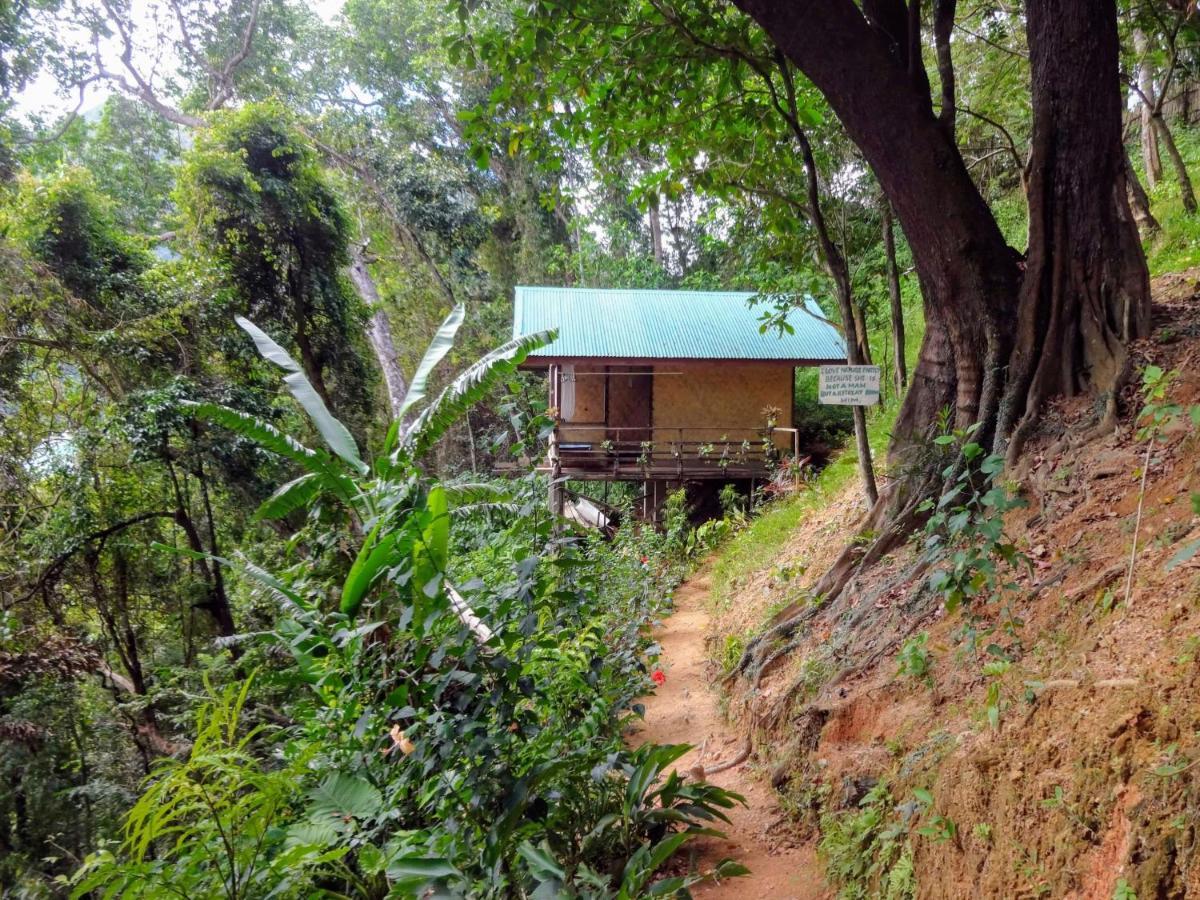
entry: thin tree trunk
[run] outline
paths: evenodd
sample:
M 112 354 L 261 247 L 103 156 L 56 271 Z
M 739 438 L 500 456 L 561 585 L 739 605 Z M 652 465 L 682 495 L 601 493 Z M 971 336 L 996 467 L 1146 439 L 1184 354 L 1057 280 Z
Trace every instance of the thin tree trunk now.
M 1139 66 L 1138 79 L 1139 90 L 1145 102 L 1140 105 L 1140 118 L 1141 128 L 1140 141 L 1143 160 L 1148 185 L 1152 188 L 1156 186 L 1162 175 L 1162 167 L 1158 144 L 1157 134 L 1152 121 L 1152 107 L 1155 102 L 1155 93 L 1153 73 L 1146 59 L 1148 41 L 1144 32 L 1140 28 L 1133 31 L 1134 50 L 1142 61 Z
M 393 341 L 389 319 L 383 307 L 377 286 L 369 271 L 362 247 L 358 242 L 351 242 L 349 249 L 350 262 L 348 273 L 351 281 L 364 305 L 370 312 L 366 335 L 384 379 L 392 418 L 398 418 L 407 390 L 407 383 Z
M 801 149 L 801 154 L 806 174 L 807 200 L 810 218 L 818 235 L 818 246 L 823 263 L 833 279 L 844 331 L 848 363 L 852 365 L 865 365 L 870 357 L 864 357 L 865 340 L 860 334 L 849 272 L 844 255 L 831 237 L 820 203 L 818 172 L 810 143 L 803 129 L 795 128 L 794 132 Z M 879 499 L 866 425 L 865 410 L 860 406 L 853 406 L 853 417 L 861 480 L 868 507 L 873 506 Z
M 212 619 L 220 637 L 231 637 L 236 631 L 231 609 L 221 578 L 214 568 L 218 563 L 210 562 L 209 556 L 215 552 L 205 546 L 199 530 L 191 517 L 175 467 L 168 462 L 166 467 L 171 481 L 176 503 L 174 519 L 186 537 L 189 549 L 196 555 L 195 563 L 208 587 L 208 597 L 204 602 L 195 604 L 197 608 L 203 608 Z M 240 649 L 233 645 L 229 651 L 236 660 L 240 655 Z
M 661 266 L 664 260 L 663 238 L 658 200 L 656 196 L 649 206 L 649 223 L 653 255 L 656 262 Z
M 225 585 L 222 566 L 218 564 L 211 566 L 213 581 L 213 601 L 216 607 L 214 614 L 220 633 L 225 637 L 232 637 L 236 632 L 231 605 Z M 196 476 L 199 484 L 206 521 L 209 544 L 208 552 L 215 558 L 220 558 L 221 552 L 218 542 L 214 513 L 206 478 L 202 464 L 197 466 Z M 242 651 L 236 646 L 231 646 L 229 651 L 236 660 Z
M 852 313 L 855 325 L 855 337 L 859 350 L 859 357 L 864 365 L 873 365 L 873 357 L 870 346 L 870 342 L 864 307 L 861 303 L 854 301 L 852 305 Z
M 1125 167 L 1130 207 L 1140 233 L 1146 237 L 1156 234 L 1160 231 L 1160 225 L 1152 213 L 1149 198 L 1137 177 L 1127 151 L 1123 148 Z
M 1182 203 L 1187 214 L 1195 214 L 1197 210 L 1197 201 L 1191 180 L 1184 160 L 1163 115 L 1160 113 L 1153 116 L 1153 121 L 1155 130 L 1159 136 L 1171 162 L 1179 185 Z
M 468 409 L 464 414 L 464 420 L 466 428 L 470 464 L 472 473 L 477 474 L 478 470 L 477 458 L 475 444 L 475 435 L 471 420 L 470 410 Z
M 939 77 L 941 84 L 941 106 L 938 117 L 950 140 L 955 141 L 956 111 L 956 84 L 952 58 L 951 41 L 957 4 L 957 0 L 936 0 L 934 7 L 934 39 Z
M 901 396 L 908 382 L 906 363 L 906 348 L 904 322 L 899 271 L 896 258 L 894 231 L 891 209 L 887 199 L 883 197 L 882 204 L 883 238 L 884 240 L 894 359 L 894 373 L 897 396 Z

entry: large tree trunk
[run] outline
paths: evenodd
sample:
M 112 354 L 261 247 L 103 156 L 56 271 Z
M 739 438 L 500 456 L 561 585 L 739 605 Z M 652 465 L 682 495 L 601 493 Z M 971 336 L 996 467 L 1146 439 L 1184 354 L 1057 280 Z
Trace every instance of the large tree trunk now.
M 1125 341 L 1147 333 L 1149 321 L 1148 277 L 1126 195 L 1122 146 L 1115 0 L 1027 0 L 1027 27 L 1030 46 L 1034 124 L 1029 183 L 1030 247 L 1027 261 L 1007 245 L 946 127 L 935 115 L 920 52 L 918 0 L 820 0 L 734 0 L 820 90 L 875 173 L 907 237 L 924 298 L 926 329 L 917 366 L 893 431 L 891 457 L 900 464 L 919 464 L 929 432 L 943 410 L 950 409 L 952 427 L 980 426 L 974 439 L 1017 454 L 1045 399 L 1056 392 L 1091 391 L 1107 398 L 1110 413 L 1126 367 Z M 881 536 L 864 551 L 849 547 L 816 587 L 818 594 L 836 598 L 853 574 L 887 554 L 918 519 L 922 500 L 940 490 L 937 471 L 914 470 L 913 476 L 894 481 L 866 523 Z
M 998 380 L 1009 351 L 1019 275 L 1019 255 L 1009 248 L 943 123 L 935 116 L 917 42 L 912 41 L 910 12 L 900 0 L 873 0 L 861 9 L 851 0 L 811 0 L 791 4 L 766 0 L 737 0 L 738 5 L 756 19 L 794 64 L 820 89 L 877 176 L 906 234 L 925 296 L 927 328 L 916 370 L 893 433 L 893 454 L 900 454 L 921 442 L 939 410 L 949 406 L 958 427 L 993 418 L 998 401 Z
M 919 362 L 894 431 L 893 453 L 918 444 L 941 408 L 950 407 L 956 427 L 981 422 L 978 438 L 1003 443 L 1017 423 L 1032 424 L 1044 399 L 1057 392 L 1092 391 L 1112 397 L 1125 368 L 1124 340 L 1144 333 L 1148 324 L 1148 280 L 1126 196 L 1122 149 L 1115 3 L 1111 0 L 1028 0 L 1027 25 L 1031 57 L 1034 128 L 1030 181 L 1031 241 L 1024 280 L 1020 255 L 1008 247 L 943 124 L 936 118 L 911 26 L 915 9 L 900 0 L 870 0 L 859 7 L 851 0 L 827 0 L 786 3 L 769 0 L 737 0 L 824 95 L 876 174 L 906 234 L 924 294 L 927 327 Z
M 1056 394 L 1092 393 L 1106 400 L 1110 420 L 1116 413 L 1116 396 L 1127 370 L 1126 342 L 1149 332 L 1149 276 L 1127 198 L 1121 121 L 1116 14 L 1112 0 L 1028 0 L 1026 22 L 1031 65 L 1033 128 L 1029 188 L 1029 248 L 1017 317 L 1018 329 L 1000 426 L 1001 437 L 1017 422 L 1008 458 L 1015 459 L 1043 401 Z

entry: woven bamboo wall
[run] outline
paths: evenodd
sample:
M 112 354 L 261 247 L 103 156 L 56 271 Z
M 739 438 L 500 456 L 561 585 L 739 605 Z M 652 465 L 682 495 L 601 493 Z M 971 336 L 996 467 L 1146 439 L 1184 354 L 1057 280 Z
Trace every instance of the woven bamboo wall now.
M 791 366 L 750 363 L 670 363 L 657 366 L 654 381 L 653 414 L 655 428 L 704 428 L 697 434 L 689 433 L 689 440 L 719 440 L 729 432 L 765 428 L 764 408 L 776 406 L 781 412 L 777 425 L 789 428 L 792 424 L 793 406 L 793 370 Z
M 793 368 L 789 365 L 731 362 L 672 362 L 653 365 L 652 392 L 653 425 L 655 429 L 688 428 L 684 436 L 688 441 L 718 441 L 726 437 L 742 439 L 747 431 L 757 431 L 766 427 L 765 408 L 774 407 L 781 411 L 777 426 L 791 427 L 793 415 Z M 573 415 L 564 424 L 571 425 L 568 440 L 598 444 L 607 437 L 604 426 L 606 401 L 602 361 L 580 360 L 575 365 L 575 401 Z M 780 448 L 790 447 L 790 435 L 777 435 Z M 667 434 L 655 433 L 654 440 L 672 440 Z

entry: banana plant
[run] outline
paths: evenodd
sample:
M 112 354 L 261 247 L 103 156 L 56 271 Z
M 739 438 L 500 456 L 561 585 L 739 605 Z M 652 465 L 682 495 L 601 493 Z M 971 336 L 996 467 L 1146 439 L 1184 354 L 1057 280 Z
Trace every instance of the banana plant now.
M 398 415 L 389 428 L 381 456 L 367 464 L 348 428 L 333 415 L 291 355 L 255 324 L 239 316 L 236 322 L 251 338 L 262 357 L 284 370 L 284 384 L 312 423 L 325 446 L 312 448 L 254 416 L 214 403 L 188 403 L 196 415 L 228 429 L 297 464 L 302 473 L 275 491 L 256 511 L 260 519 L 279 519 L 325 495 L 335 497 L 350 513 L 363 540 L 341 587 L 341 612 L 353 619 L 374 587 L 390 572 L 391 582 L 407 584 L 411 602 L 403 617 L 408 626 L 422 633 L 439 610 L 451 609 L 482 642 L 492 636 L 446 579 L 452 502 L 503 504 L 503 494 L 480 485 L 429 485 L 417 463 L 464 413 L 516 370 L 530 353 L 554 339 L 554 332 L 543 332 L 511 340 L 482 357 L 453 379 L 432 401 L 426 402 L 431 374 L 448 353 L 465 316 L 460 304 L 445 319 L 419 363 Z M 254 567 L 238 566 L 250 578 L 261 582 Z M 273 580 L 264 586 L 277 595 L 281 586 Z

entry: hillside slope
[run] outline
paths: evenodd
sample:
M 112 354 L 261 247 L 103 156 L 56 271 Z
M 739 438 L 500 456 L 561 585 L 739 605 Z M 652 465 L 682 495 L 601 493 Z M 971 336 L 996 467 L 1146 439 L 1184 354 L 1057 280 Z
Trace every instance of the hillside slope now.
M 1125 391 L 1125 417 L 1116 431 L 1081 445 L 1073 440 L 1097 415 L 1080 401 L 1062 401 L 1051 410 L 1018 471 L 1005 474 L 1027 505 L 1006 515 L 1005 532 L 1029 562 L 1001 573 L 1002 588 L 950 614 L 928 580 L 940 565 L 923 559 L 920 535 L 851 584 L 834 604 L 824 604 L 808 590 L 862 523 L 853 485 L 807 514 L 771 564 L 727 587 L 715 610 L 710 652 L 729 668 L 748 635 L 801 611 L 800 629 L 773 639 L 761 677 L 728 677 L 731 712 L 755 732 L 755 758 L 797 820 L 820 845 L 828 876 L 847 896 L 1147 898 L 1200 897 L 1200 598 L 1197 578 L 1200 556 L 1170 563 L 1200 532 L 1191 492 L 1200 490 L 1200 440 L 1186 410 L 1200 395 L 1200 271 L 1157 278 L 1154 336 L 1132 348 L 1136 363 L 1178 372 L 1167 393 L 1183 409 L 1168 414 L 1150 456 L 1132 584 L 1126 603 L 1125 582 L 1137 519 L 1146 442 L 1136 433 L 1140 378 Z

